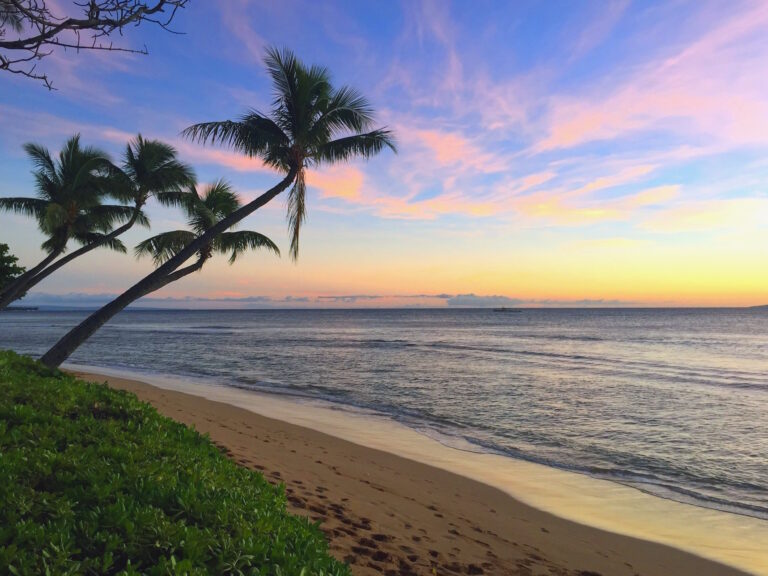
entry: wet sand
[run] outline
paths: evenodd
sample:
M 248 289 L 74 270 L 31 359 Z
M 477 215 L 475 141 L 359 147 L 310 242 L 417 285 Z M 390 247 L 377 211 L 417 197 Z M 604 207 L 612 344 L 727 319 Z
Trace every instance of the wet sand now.
M 354 575 L 462 574 L 581 575 L 687 575 L 696 576 L 746 574 L 745 572 L 666 546 L 603 531 L 560 518 L 517 501 L 501 490 L 444 470 L 220 402 L 123 378 L 77 372 L 78 376 L 133 392 L 156 407 L 160 412 L 207 434 L 226 454 L 241 465 L 260 471 L 272 482 L 285 484 L 290 510 L 318 521 L 329 540 L 332 554 L 350 564 Z

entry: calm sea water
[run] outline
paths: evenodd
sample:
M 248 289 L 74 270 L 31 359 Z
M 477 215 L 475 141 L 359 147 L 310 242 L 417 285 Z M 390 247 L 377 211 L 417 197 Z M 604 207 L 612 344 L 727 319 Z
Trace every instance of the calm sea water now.
M 326 400 L 383 413 L 448 443 L 472 444 L 476 450 L 501 453 L 620 482 L 666 497 L 768 519 L 768 312 L 756 310 L 531 310 L 505 315 L 488 310 L 438 310 L 126 311 L 107 325 L 70 359 L 74 363 L 203 378 L 229 385 Z M 38 356 L 86 314 L 82 312 L 32 312 L 0 314 L 0 347 Z

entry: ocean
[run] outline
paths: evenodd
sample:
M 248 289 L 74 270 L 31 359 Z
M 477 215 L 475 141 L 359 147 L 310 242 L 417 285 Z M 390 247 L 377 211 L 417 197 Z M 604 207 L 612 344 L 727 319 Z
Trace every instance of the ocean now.
M 740 309 L 527 309 L 519 313 L 500 313 L 485 309 L 395 310 L 129 310 L 116 317 L 70 358 L 71 363 L 151 374 L 189 376 L 224 385 L 333 403 L 340 408 L 381 414 L 460 449 L 506 455 L 625 484 L 661 497 L 768 520 L 768 311 Z M 37 357 L 87 314 L 82 311 L 38 312 L 0 313 L 0 346 Z

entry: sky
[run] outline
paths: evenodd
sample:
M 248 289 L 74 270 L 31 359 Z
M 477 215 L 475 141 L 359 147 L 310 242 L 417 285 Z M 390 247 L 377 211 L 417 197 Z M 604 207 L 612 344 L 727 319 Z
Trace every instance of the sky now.
M 309 174 L 308 219 L 303 229 L 299 261 L 291 262 L 283 197 L 256 212 L 241 226 L 267 234 L 283 249 L 281 259 L 265 252 L 248 254 L 232 266 L 221 256 L 199 272 L 144 299 L 143 305 L 188 307 L 481 306 L 734 306 L 768 304 L 768 41 L 768 4 L 762 1 L 467 2 L 429 1 L 314 2 L 196 1 L 176 16 L 173 34 L 148 26 L 129 29 L 116 43 L 150 50 L 148 55 L 57 52 L 40 63 L 58 90 L 50 91 L 33 81 L 0 72 L 0 196 L 34 196 L 33 179 L 21 144 L 32 141 L 57 151 L 74 132 L 118 159 L 128 140 L 138 134 L 172 143 L 204 183 L 225 177 L 246 201 L 280 180 L 278 174 L 230 150 L 186 142 L 178 133 L 192 123 L 236 118 L 250 108 L 268 110 L 272 91 L 262 63 L 265 46 L 289 47 L 306 63 L 327 66 L 337 85 L 349 84 L 365 94 L 377 111 L 378 124 L 394 130 L 399 153 L 385 152 L 370 160 L 334 166 Z M 108 300 L 153 270 L 150 261 L 97 249 L 38 284 L 28 303 L 89 304 Z M 42 237 L 30 219 L 1 213 L 0 237 L 26 266 L 40 260 Z M 180 211 L 149 205 L 152 230 L 137 228 L 122 237 L 130 247 L 152 234 L 185 226 Z

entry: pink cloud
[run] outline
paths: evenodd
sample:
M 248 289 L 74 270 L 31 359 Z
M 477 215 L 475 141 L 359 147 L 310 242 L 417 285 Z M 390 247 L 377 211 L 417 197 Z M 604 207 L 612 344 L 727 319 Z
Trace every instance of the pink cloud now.
M 438 167 L 445 176 L 454 178 L 474 174 L 491 174 L 508 170 L 511 160 L 494 150 L 489 150 L 460 132 L 431 128 L 413 127 L 415 121 L 403 119 L 395 125 L 394 129 L 403 150 L 401 155 L 407 157 L 401 165 L 408 165 L 406 171 L 410 173 L 419 172 L 435 173 Z
M 650 206 L 663 204 L 670 201 L 678 196 L 681 188 L 679 185 L 663 185 L 647 189 L 633 195 L 625 200 L 625 205 L 632 208 Z
M 246 0 L 227 0 L 218 4 L 221 11 L 222 20 L 225 25 L 233 35 L 241 44 L 238 54 L 241 58 L 244 55 L 249 60 L 260 63 L 262 58 L 266 43 L 262 37 L 254 31 L 249 22 L 251 15 L 249 9 L 250 3 Z
M 107 142 L 119 145 L 121 149 L 131 139 L 137 135 L 105 125 L 91 124 L 78 121 L 73 121 L 43 112 L 34 112 L 0 104 L 0 120 L 10 128 L 2 135 L 9 145 L 21 153 L 21 145 L 26 142 L 33 141 L 50 147 L 55 150 L 68 138 L 75 134 L 80 134 L 87 144 L 93 141 L 101 143 Z M 14 118 L 14 122 L 5 122 L 9 118 Z
M 537 152 L 576 146 L 590 141 L 617 138 L 642 130 L 670 130 L 694 137 L 705 136 L 734 144 L 768 141 L 768 97 L 761 74 L 755 75 L 768 55 L 768 45 L 764 41 L 768 28 L 768 6 L 760 2 L 736 16 L 719 24 L 671 57 L 649 64 L 605 94 L 604 85 L 599 92 L 585 94 L 581 97 L 559 96 L 552 99 L 546 134 L 532 149 Z
M 173 142 L 182 157 L 188 160 L 193 160 L 201 163 L 218 165 L 227 168 L 240 172 L 250 172 L 275 173 L 275 169 L 265 166 L 261 159 L 248 157 L 239 152 L 210 147 L 201 146 L 196 144 L 190 144 L 189 142 L 176 139 Z
M 318 189 L 321 194 L 321 198 L 338 198 L 352 202 L 360 201 L 362 198 L 362 191 L 364 184 L 364 176 L 362 171 L 356 167 L 339 165 L 322 171 L 309 171 L 307 174 L 307 182 L 308 186 Z
M 679 185 L 662 185 L 608 200 L 600 199 L 586 199 L 577 195 L 569 195 L 544 191 L 521 197 L 515 201 L 515 207 L 522 215 L 546 221 L 556 225 L 582 225 L 605 221 L 624 221 L 639 217 L 638 210 L 664 204 L 678 196 L 680 189 Z
M 527 175 L 515 181 L 510 188 L 509 193 L 514 195 L 519 194 L 542 185 L 556 177 L 557 173 L 553 171 L 549 170 L 548 171 L 535 173 Z
M 435 130 L 418 130 L 415 134 L 421 144 L 425 146 L 432 152 L 437 163 L 443 166 L 459 167 L 483 173 L 492 173 L 502 171 L 509 165 L 497 155 L 486 151 L 460 134 Z M 403 134 L 402 129 L 397 134 Z
M 634 182 L 649 174 L 658 167 L 654 165 L 645 164 L 637 166 L 629 166 L 612 175 L 598 177 L 568 193 L 569 196 L 583 195 L 595 192 L 600 190 L 612 188 Z
M 456 49 L 456 33 L 454 24 L 451 19 L 449 12 L 449 7 L 447 3 L 434 0 L 424 0 L 404 5 L 409 8 L 406 13 L 411 21 L 411 25 L 415 30 L 420 42 L 424 41 L 425 37 L 429 36 L 442 45 L 445 51 L 445 65 L 441 75 L 440 83 L 441 89 L 449 93 L 455 93 L 463 87 L 463 66 Z
M 608 2 L 603 2 L 598 4 L 598 14 L 591 15 L 590 21 L 581 31 L 571 50 L 571 59 L 577 59 L 589 52 L 604 41 L 613 30 L 626 11 L 630 4 L 630 0 L 616 0 Z
M 434 198 L 420 201 L 412 201 L 406 198 L 401 198 L 390 196 L 376 196 L 369 199 L 368 204 L 374 208 L 377 214 L 382 217 L 389 218 L 427 220 L 433 220 L 443 215 L 450 214 L 461 214 L 482 217 L 494 215 L 500 211 L 500 205 L 490 201 L 474 200 L 455 194 L 446 194 Z
M 521 199 L 515 204 L 519 213 L 525 216 L 547 221 L 552 224 L 561 225 L 582 225 L 600 221 L 621 219 L 626 215 L 615 208 L 605 205 L 577 205 L 567 203 L 563 197 L 558 195 L 552 195 L 544 192 L 530 195 Z

